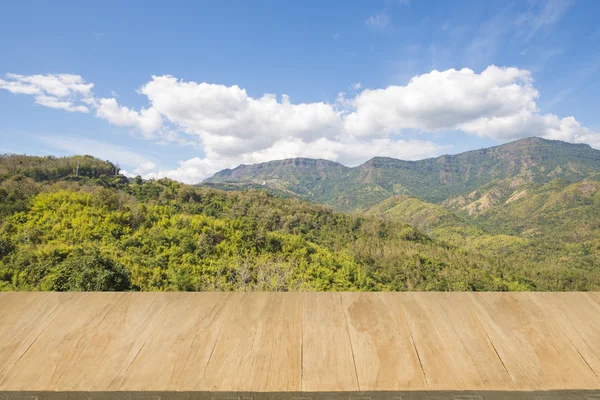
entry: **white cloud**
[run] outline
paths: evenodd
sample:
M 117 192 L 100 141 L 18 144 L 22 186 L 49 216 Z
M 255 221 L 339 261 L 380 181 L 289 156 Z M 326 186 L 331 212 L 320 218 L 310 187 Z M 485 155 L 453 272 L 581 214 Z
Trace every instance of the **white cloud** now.
M 6 81 L 0 78 L 0 88 L 8 91 L 14 94 L 26 94 L 28 95 L 41 94 L 42 90 L 38 87 L 16 81 Z
M 140 93 L 146 94 L 151 103 L 151 108 L 187 133 L 199 137 L 209 152 L 213 152 L 223 155 L 239 154 L 240 152 L 258 150 L 277 140 L 288 137 L 298 138 L 309 141 L 321 137 L 331 137 L 340 134 L 341 126 L 340 113 L 330 104 L 322 103 L 292 104 L 288 96 L 282 95 L 280 101 L 274 95 L 266 94 L 256 99 L 247 95 L 246 91 L 236 86 L 227 87 L 222 85 L 179 81 L 174 76 L 154 76 L 151 81 L 140 89 Z
M 46 94 L 62 98 L 74 95 L 89 96 L 94 85 L 86 83 L 80 75 L 62 74 L 35 75 L 27 76 L 8 73 L 6 77 L 8 81 L 0 79 L 0 88 L 5 89 L 16 94 Z
M 345 127 L 347 131 L 360 136 L 382 136 L 408 128 L 419 129 L 425 131 L 456 130 L 463 124 L 484 117 L 500 117 L 509 116 L 524 110 L 536 111 L 535 99 L 539 94 L 532 85 L 529 72 L 515 68 L 499 68 L 491 65 L 479 75 L 469 69 L 456 70 L 452 69 L 440 72 L 435 70 L 427 74 L 413 77 L 406 86 L 391 86 L 385 89 L 365 90 L 354 99 L 355 110 L 345 118 Z
M 91 98 L 92 94 L 91 90 L 95 84 L 87 83 L 80 75 L 62 74 L 34 75 L 28 76 L 8 73 L 5 80 L 0 78 L 0 88 L 8 91 L 14 94 L 34 95 L 36 103 L 43 106 L 56 109 L 60 109 L 71 112 L 80 112 L 85 113 L 89 112 L 89 108 L 82 104 L 88 102 Z
M 73 92 L 82 93 L 80 101 L 96 112 L 96 116 L 119 126 L 134 128 L 156 142 L 180 143 L 189 147 L 197 145 L 204 155 L 183 162 L 175 169 L 160 169 L 149 160 L 122 151 L 118 158 L 127 157 L 130 161 L 132 175 L 140 174 L 147 178 L 167 176 L 193 184 L 223 168 L 234 167 L 241 163 L 253 163 L 299 156 L 334 160 L 347 165 L 356 165 L 374 156 L 386 156 L 405 159 L 419 159 L 439 155 L 445 148 L 431 141 L 408 140 L 401 135 L 407 129 L 428 132 L 460 132 L 503 141 L 533 136 L 587 143 L 600 149 L 600 134 L 583 126 L 572 116 L 561 118 L 553 114 L 541 114 L 536 103 L 539 95 L 528 70 L 490 66 L 478 74 L 470 69 L 435 71 L 413 77 L 405 86 L 396 85 L 373 90 L 354 84 L 351 96 L 340 93 L 334 103 L 293 103 L 287 95 L 266 94 L 255 98 L 239 87 L 179 80 L 171 75 L 155 76 L 137 92 L 149 99 L 147 105 L 139 111 L 119 104 L 115 98 L 94 98 L 91 90 L 70 88 L 67 96 L 51 95 L 39 82 L 34 86 L 21 83 L 33 81 L 21 76 L 0 87 L 16 93 L 25 93 L 35 96 L 38 104 L 70 111 L 82 111 L 84 106 L 75 102 Z M 106 149 L 104 156 L 114 158 L 116 154 Z M 91 86 L 78 77 L 75 84 Z M 100 147 L 91 155 L 99 155 Z
M 534 87 L 530 72 L 514 68 L 501 68 L 492 65 L 479 74 L 469 69 L 437 71 L 415 77 L 405 86 L 391 86 L 385 89 L 365 90 L 352 101 L 355 110 L 346 116 L 344 122 L 346 132 L 361 137 L 386 137 L 390 134 L 407 128 L 431 132 L 440 131 L 461 131 L 482 137 L 487 137 L 503 141 L 533 136 L 537 136 L 574 142 L 586 142 L 599 147 L 600 134 L 583 127 L 572 117 L 561 118 L 552 114 L 540 114 L 536 103 L 539 93 Z
M 151 108 L 137 111 L 118 105 L 115 98 L 95 98 L 92 92 L 93 83 L 87 83 L 80 75 L 64 74 L 49 74 L 43 75 L 39 74 L 30 76 L 8 73 L 5 80 L 0 78 L 0 88 L 15 94 L 35 95 L 35 103 L 43 106 L 73 112 L 89 113 L 89 107 L 95 108 L 97 116 L 119 126 L 129 127 L 138 129 L 147 135 L 160 129 L 162 125 L 161 115 L 155 110 Z
M 350 89 L 355 91 L 360 89 L 362 86 L 360 82 L 356 83 L 355 83 L 351 85 L 350 84 Z
M 365 25 L 370 29 L 374 31 L 382 31 L 389 27 L 391 23 L 391 17 L 387 12 L 383 12 L 376 14 L 369 17 L 365 20 Z
M 162 125 L 162 119 L 160 114 L 154 108 L 143 109 L 139 112 L 123 106 L 119 106 L 115 98 L 101 98 L 94 102 L 96 107 L 96 115 L 100 118 L 104 119 L 118 126 L 137 128 L 150 137 L 152 132 L 159 130 Z
M 88 113 L 89 109 L 83 105 L 76 106 L 70 101 L 65 101 L 55 97 L 42 95 L 34 97 L 37 104 L 51 108 L 62 109 L 71 112 L 77 112 Z

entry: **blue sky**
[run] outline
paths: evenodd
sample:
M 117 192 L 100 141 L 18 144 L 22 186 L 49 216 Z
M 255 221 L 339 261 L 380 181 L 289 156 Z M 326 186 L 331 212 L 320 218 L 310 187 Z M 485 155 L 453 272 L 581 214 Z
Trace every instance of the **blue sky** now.
M 118 163 L 130 174 L 148 177 L 168 176 L 187 182 L 197 182 L 220 169 L 248 163 L 298 156 L 332 159 L 353 166 L 376 155 L 415 159 L 485 147 L 528 136 L 539 136 L 588 144 L 600 149 L 600 23 L 600 2 L 592 0 L 488 1 L 359 0 L 344 2 L 301 1 L 129 2 L 6 2 L 0 32 L 0 152 L 65 155 L 86 153 Z

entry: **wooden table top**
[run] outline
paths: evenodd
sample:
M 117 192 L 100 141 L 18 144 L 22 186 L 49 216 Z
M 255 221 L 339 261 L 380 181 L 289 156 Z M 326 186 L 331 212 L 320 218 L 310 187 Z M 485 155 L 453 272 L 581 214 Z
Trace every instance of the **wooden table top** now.
M 0 392 L 23 391 L 164 391 L 289 392 L 536 391 L 600 389 L 600 293 L 0 293 Z

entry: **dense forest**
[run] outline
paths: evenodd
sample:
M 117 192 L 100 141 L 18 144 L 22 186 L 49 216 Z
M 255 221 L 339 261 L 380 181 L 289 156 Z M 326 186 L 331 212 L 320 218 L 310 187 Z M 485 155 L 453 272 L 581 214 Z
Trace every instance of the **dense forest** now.
M 86 156 L 63 158 L 7 155 L 0 158 L 0 290 L 53 290 L 57 291 L 140 290 L 228 291 L 263 290 L 267 291 L 394 290 L 480 291 L 485 290 L 600 290 L 600 272 L 598 267 L 561 264 L 537 266 L 534 252 L 529 254 L 521 247 L 523 262 L 519 263 L 509 256 L 511 240 L 522 240 L 508 233 L 490 233 L 469 223 L 460 223 L 442 216 L 443 223 L 420 224 L 393 217 L 383 209 L 370 213 L 342 213 L 292 197 L 287 198 L 259 190 L 225 191 L 182 184 L 168 179 L 153 180 L 129 179 L 119 174 L 115 165 Z M 478 246 L 463 238 L 480 236 Z M 453 234 L 440 234 L 440 229 L 453 230 Z

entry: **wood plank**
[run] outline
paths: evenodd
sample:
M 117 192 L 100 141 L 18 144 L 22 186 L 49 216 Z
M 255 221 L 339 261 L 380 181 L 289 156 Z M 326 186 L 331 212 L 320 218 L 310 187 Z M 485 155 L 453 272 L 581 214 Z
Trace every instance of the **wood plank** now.
M 479 321 L 469 297 L 460 294 L 432 293 L 408 293 L 403 305 L 411 334 L 426 376 L 428 389 L 438 390 L 495 389 L 506 390 L 514 386 L 509 374 L 507 373 Z
M 301 387 L 302 327 L 303 300 L 304 295 L 300 293 L 237 293 L 232 296 L 227 315 L 206 370 L 199 384 L 194 386 L 194 390 L 237 391 L 299 391 Z
M 161 295 L 162 310 L 147 328 L 149 332 L 139 337 L 145 339 L 132 360 L 121 368 L 110 387 L 115 390 L 133 391 L 138 390 L 179 390 L 180 379 L 191 381 L 204 371 L 221 325 L 229 294 L 187 293 L 169 293 Z M 145 318 L 150 323 L 150 317 Z
M 395 393 L 403 397 L 416 392 L 421 396 L 444 396 L 448 393 L 494 393 L 499 398 L 516 396 L 514 392 L 555 396 L 600 396 L 600 293 L 67 293 L 1 293 L 0 298 L 0 394 L 22 391 L 58 393 L 164 393 L 175 393 L 183 399 L 190 393 L 232 393 L 231 398 L 244 399 L 243 392 L 274 393 L 327 392 Z
M 556 316 L 548 313 L 531 301 L 531 293 L 481 293 L 472 295 L 481 321 L 511 376 L 520 390 L 594 389 L 600 387 L 600 382 L 581 357 L 556 322 Z
M 168 302 L 178 300 L 174 295 L 144 293 L 140 296 L 132 293 L 127 293 L 120 297 L 116 303 L 96 325 L 92 327 L 80 338 L 69 362 L 78 367 L 66 369 L 54 386 L 54 390 L 84 390 L 88 388 L 106 388 L 110 390 L 115 390 L 119 386 L 120 376 L 129 366 L 143 347 Z
M 461 293 L 441 293 L 437 296 L 432 296 L 431 292 L 427 295 L 435 300 L 446 315 L 454 333 L 462 345 L 465 352 L 463 356 L 468 358 L 477 371 L 480 378 L 476 384 L 464 379 L 465 387 L 472 387 L 490 390 L 511 390 L 515 388 L 515 384 L 503 363 L 481 321 L 471 298 Z
M 60 304 L 57 314 L 46 331 L 28 351 L 11 372 L 10 376 L 12 380 L 18 382 L 18 389 L 25 390 L 36 387 L 41 380 L 51 390 L 87 390 L 98 387 L 108 390 L 114 389 L 113 383 L 117 377 L 119 370 L 130 363 L 141 348 L 159 314 L 159 310 L 164 307 L 164 296 L 149 293 L 141 294 L 121 294 L 95 293 L 86 305 L 85 311 L 81 310 L 82 305 L 73 298 Z
M 364 391 L 373 390 L 422 390 L 426 389 L 425 377 L 409 333 L 407 322 L 402 309 L 402 294 L 392 295 L 385 293 L 341 293 L 342 303 L 347 320 L 351 342 L 356 360 L 356 367 L 360 389 Z
M 65 301 L 60 303 L 58 310 L 44 331 L 6 375 L 0 385 L 0 390 L 30 390 L 41 387 L 47 390 L 54 390 L 62 374 L 79 367 L 71 363 L 71 359 L 78 349 L 78 345 L 84 336 L 105 318 L 110 311 L 117 305 L 123 294 L 113 294 L 93 293 L 85 296 L 85 301 L 81 301 L 79 296 L 73 295 Z M 37 298 L 36 306 L 41 306 L 44 302 Z
M 306 293 L 305 298 L 303 340 L 302 391 L 356 391 L 360 390 L 355 366 L 353 350 L 349 335 L 348 325 L 342 305 L 340 293 Z
M 0 390 L 7 375 L 24 354 L 46 329 L 54 316 L 60 304 L 69 298 L 72 294 L 54 293 L 1 293 L 0 298 L 0 314 L 1 318 L 0 329 Z
M 539 309 L 543 310 L 549 320 L 555 321 L 597 378 L 600 377 L 600 328 L 600 302 L 594 301 L 594 294 L 572 293 L 539 293 L 528 297 Z

